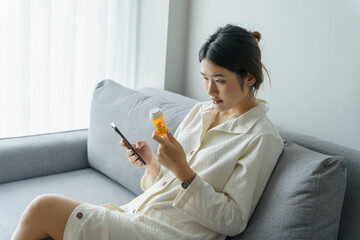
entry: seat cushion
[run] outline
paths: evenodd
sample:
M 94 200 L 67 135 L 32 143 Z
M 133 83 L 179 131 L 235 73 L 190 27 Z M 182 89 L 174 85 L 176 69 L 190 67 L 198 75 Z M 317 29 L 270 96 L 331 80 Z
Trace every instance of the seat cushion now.
M 189 101 L 185 103 L 181 101 L 168 101 L 164 98 L 154 96 L 150 96 L 151 92 L 144 93 L 131 89 L 125 87 L 111 80 L 104 80 L 98 84 L 93 94 L 88 141 L 88 158 L 90 166 L 105 174 L 114 180 L 125 186 L 136 194 L 142 194 L 139 182 L 145 170 L 136 168 L 129 163 L 125 155 L 125 149 L 118 145 L 121 138 L 111 127 L 110 123 L 114 122 L 119 129 L 131 143 L 135 143 L 140 140 L 146 140 L 150 145 L 156 154 L 158 144 L 150 138 L 155 128 L 149 118 L 149 110 L 155 107 L 159 107 L 164 113 L 164 119 L 169 130 L 174 133 L 177 127 L 184 118 L 188 112 L 197 101 Z M 168 93 L 163 90 L 163 95 Z M 172 98 L 176 97 L 173 93 Z
M 249 222 L 246 230 L 238 236 L 228 239 L 265 239 L 270 240 L 293 239 L 315 239 L 320 240 L 337 239 L 341 209 L 343 201 L 346 183 L 346 168 L 343 158 L 325 155 L 305 148 L 291 142 L 286 142 L 285 146 L 266 188 Z
M 81 202 L 85 202 L 97 205 L 108 203 L 119 205 L 125 204 L 136 196 L 130 191 L 99 172 L 90 168 L 79 170 L 70 172 L 35 178 L 13 182 L 0 185 L 0 239 L 10 239 L 17 225 L 22 213 L 28 204 L 36 197 L 42 194 L 52 193 L 61 195 Z

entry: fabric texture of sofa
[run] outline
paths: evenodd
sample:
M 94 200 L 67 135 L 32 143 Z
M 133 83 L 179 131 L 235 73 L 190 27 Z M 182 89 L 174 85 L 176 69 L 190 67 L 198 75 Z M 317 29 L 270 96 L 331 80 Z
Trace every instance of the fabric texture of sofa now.
M 113 121 L 132 143 L 142 139 L 148 141 L 156 153 L 157 145 L 151 138 L 153 126 L 148 116 L 149 110 L 156 106 L 163 110 L 168 129 L 174 133 L 179 124 L 197 100 L 159 89 L 147 88 L 136 90 L 126 88 L 111 80 L 104 80 L 97 85 L 93 94 L 89 129 L 13 138 L 0 139 L 0 240 L 10 239 L 16 227 L 22 212 L 32 199 L 39 195 L 49 193 L 59 194 L 79 201 L 95 204 L 112 203 L 118 205 L 122 205 L 141 193 L 139 183 L 144 170 L 133 167 L 126 159 L 124 149 L 119 146 L 120 139 L 109 124 Z M 285 142 L 285 147 L 261 198 L 244 232 L 227 239 L 342 239 L 360 239 L 360 152 L 340 145 L 284 129 L 278 126 L 279 131 Z

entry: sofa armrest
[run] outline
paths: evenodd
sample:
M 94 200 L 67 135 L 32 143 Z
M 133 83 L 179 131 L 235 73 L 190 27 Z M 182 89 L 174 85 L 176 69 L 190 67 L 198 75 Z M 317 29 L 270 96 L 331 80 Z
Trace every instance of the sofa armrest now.
M 73 131 L 52 133 L 48 134 L 0 139 L 0 184 L 3 183 L 42 176 L 82 169 L 89 166 L 87 158 L 87 140 L 88 130 L 86 129 Z

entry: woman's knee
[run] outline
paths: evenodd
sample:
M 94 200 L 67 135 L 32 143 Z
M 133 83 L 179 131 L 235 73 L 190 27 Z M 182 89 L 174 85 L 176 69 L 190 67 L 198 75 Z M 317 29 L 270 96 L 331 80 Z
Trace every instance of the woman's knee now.
M 51 207 L 51 201 L 58 196 L 54 195 L 47 194 L 45 195 L 41 195 L 33 199 L 24 211 L 21 217 L 19 224 L 20 228 L 24 230 L 25 229 L 36 229 L 37 232 L 41 232 L 42 229 L 46 211 Z
M 52 208 L 55 202 L 59 200 L 61 198 L 59 195 L 51 194 L 44 194 L 36 197 L 30 204 L 30 206 L 31 210 L 41 215 L 44 212 L 48 212 L 48 210 Z
M 47 236 L 51 236 L 56 239 L 62 239 L 62 235 L 64 230 L 67 219 L 71 212 L 79 203 L 75 201 L 53 194 L 45 194 L 37 197 L 33 199 L 25 210 L 20 220 L 18 230 L 19 240 L 26 232 L 26 236 L 31 233 L 38 238 L 42 235 L 42 238 L 46 238 Z
M 56 239 L 62 239 L 62 235 L 64 231 L 67 220 L 73 210 L 82 203 L 58 195 L 52 194 L 45 194 L 37 197 L 30 203 L 29 207 L 30 215 L 29 213 L 30 219 L 35 220 L 40 228 L 43 229 L 46 234 Z

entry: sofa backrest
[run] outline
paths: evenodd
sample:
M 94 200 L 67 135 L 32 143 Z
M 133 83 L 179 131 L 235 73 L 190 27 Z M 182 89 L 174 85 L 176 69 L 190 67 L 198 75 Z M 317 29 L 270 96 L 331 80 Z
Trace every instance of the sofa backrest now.
M 194 105 L 190 103 L 175 104 L 171 101 L 167 101 L 155 96 L 150 96 L 138 91 L 127 88 L 111 80 L 104 80 L 98 84 L 93 93 L 88 141 L 88 158 L 90 166 L 106 175 L 124 186 L 136 194 L 141 194 L 140 181 L 141 177 L 144 173 L 144 169 L 138 169 L 132 166 L 128 161 L 125 155 L 125 149 L 119 145 L 120 138 L 111 127 L 110 123 L 114 122 L 119 129 L 131 143 L 135 143 L 139 140 L 146 140 L 151 146 L 156 154 L 158 144 L 150 138 L 154 129 L 153 123 L 149 120 L 149 110 L 155 107 L 159 107 L 165 113 L 164 118 L 169 131 L 174 133 L 177 127 L 190 109 Z M 191 100 L 194 104 L 197 101 Z

